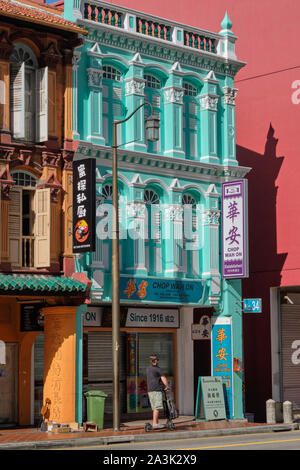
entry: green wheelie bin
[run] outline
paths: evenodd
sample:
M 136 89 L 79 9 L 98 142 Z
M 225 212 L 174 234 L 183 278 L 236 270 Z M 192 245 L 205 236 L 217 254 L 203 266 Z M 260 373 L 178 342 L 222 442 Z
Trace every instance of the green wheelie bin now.
M 105 398 L 107 398 L 107 394 L 101 391 L 95 390 L 90 390 L 84 394 L 87 399 L 87 418 L 88 422 L 93 422 L 97 424 L 98 430 L 103 429 L 104 413 Z

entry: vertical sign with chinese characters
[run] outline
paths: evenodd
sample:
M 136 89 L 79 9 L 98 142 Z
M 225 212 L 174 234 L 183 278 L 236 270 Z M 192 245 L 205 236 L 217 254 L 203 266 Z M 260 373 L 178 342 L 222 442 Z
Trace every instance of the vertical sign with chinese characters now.
M 222 183 L 222 241 L 223 245 L 222 254 L 222 268 L 223 278 L 243 278 L 248 277 L 248 227 L 247 180 L 234 181 Z
M 220 317 L 216 318 L 212 318 L 212 331 L 211 340 L 212 360 L 211 362 L 212 366 L 211 376 L 217 376 L 221 377 L 223 384 L 227 418 L 233 418 L 234 405 L 233 398 L 233 366 L 232 343 L 232 324 L 231 317 Z
M 88 159 L 76 160 L 73 163 L 73 253 L 87 252 L 91 252 L 95 251 L 95 230 L 96 208 L 96 170 L 95 159 L 87 158 Z

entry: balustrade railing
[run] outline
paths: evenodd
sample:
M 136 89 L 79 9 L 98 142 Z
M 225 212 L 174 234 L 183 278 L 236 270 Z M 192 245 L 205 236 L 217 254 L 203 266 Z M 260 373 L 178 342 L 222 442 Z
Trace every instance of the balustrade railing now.
M 192 32 L 184 31 L 184 43 L 186 46 L 201 50 L 208 51 L 206 52 L 216 53 L 216 39 L 202 35 L 196 34 Z
M 114 10 L 90 3 L 84 3 L 84 11 L 83 13 L 84 19 L 95 21 L 99 23 L 105 24 L 117 27 L 122 27 L 122 13 L 118 12 Z
M 35 267 L 34 266 L 34 243 L 35 237 L 33 236 L 22 236 L 22 267 L 29 268 Z
M 140 18 L 136 17 L 136 32 L 150 36 L 170 41 L 171 39 L 171 27 L 167 25 L 158 22 Z
M 122 28 L 135 33 L 175 43 L 177 45 L 188 47 L 202 51 L 216 54 L 218 42 L 220 38 L 218 34 L 200 30 L 195 28 L 195 29 L 188 31 L 185 25 L 169 22 L 157 17 L 150 16 L 146 17 L 137 16 L 138 12 L 120 7 L 114 5 L 112 9 L 108 4 L 96 0 L 92 1 L 86 1 L 82 2 L 82 12 L 83 18 L 88 20 L 118 28 Z

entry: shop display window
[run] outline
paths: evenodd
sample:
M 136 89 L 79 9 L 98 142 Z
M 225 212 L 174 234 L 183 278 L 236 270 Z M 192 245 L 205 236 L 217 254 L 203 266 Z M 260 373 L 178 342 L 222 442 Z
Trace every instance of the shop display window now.
M 149 356 L 154 353 L 158 355 L 159 359 L 159 366 L 168 380 L 172 398 L 174 399 L 175 392 L 174 387 L 174 365 L 173 342 L 173 333 L 147 333 L 127 333 L 127 413 L 150 410 L 150 406 L 147 391 L 147 385 L 146 370 L 149 364 Z

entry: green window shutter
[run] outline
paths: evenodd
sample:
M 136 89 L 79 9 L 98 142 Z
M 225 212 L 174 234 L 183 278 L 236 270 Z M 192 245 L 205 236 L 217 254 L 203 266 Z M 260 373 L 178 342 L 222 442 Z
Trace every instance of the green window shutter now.
M 48 66 L 40 69 L 36 70 L 36 91 L 37 89 L 36 98 L 36 142 L 44 142 L 48 140 Z
M 21 65 L 11 64 L 10 75 L 10 97 L 11 119 L 11 127 L 14 138 L 25 138 L 25 65 L 24 61 Z

